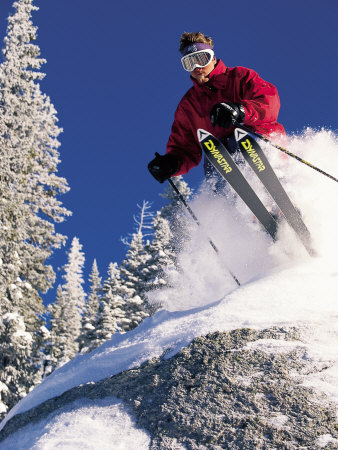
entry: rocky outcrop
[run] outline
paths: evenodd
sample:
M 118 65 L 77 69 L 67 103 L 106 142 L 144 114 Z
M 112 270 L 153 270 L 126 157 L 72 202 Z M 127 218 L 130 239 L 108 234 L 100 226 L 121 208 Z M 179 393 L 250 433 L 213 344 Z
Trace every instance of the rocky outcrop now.
M 137 419 L 138 426 L 148 431 L 152 438 L 151 449 L 260 449 L 313 449 L 323 447 L 322 442 L 326 442 L 325 449 L 338 448 L 338 427 L 336 409 L 324 396 L 300 384 L 305 375 L 325 369 L 328 365 L 319 365 L 309 359 L 296 329 L 282 329 L 272 328 L 261 331 L 244 329 L 227 332 L 218 332 L 197 338 L 188 346 L 174 356 L 166 358 L 170 349 L 162 357 L 149 360 L 138 368 L 132 369 L 96 383 L 79 386 L 24 413 L 13 417 L 6 425 L 1 434 L 2 439 L 26 424 L 41 420 L 62 406 L 79 398 L 101 399 L 107 396 L 116 396 L 125 402 Z M 268 352 L 269 345 L 275 348 Z

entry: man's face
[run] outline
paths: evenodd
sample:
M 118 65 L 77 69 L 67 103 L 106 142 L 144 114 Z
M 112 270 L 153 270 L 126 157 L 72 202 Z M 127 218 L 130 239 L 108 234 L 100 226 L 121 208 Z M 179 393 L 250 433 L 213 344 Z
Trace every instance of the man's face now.
M 196 67 L 191 73 L 190 71 L 190 75 L 200 83 L 204 83 L 208 81 L 208 75 L 211 73 L 215 66 L 217 62 L 215 55 L 212 60 L 207 66 L 203 67 Z

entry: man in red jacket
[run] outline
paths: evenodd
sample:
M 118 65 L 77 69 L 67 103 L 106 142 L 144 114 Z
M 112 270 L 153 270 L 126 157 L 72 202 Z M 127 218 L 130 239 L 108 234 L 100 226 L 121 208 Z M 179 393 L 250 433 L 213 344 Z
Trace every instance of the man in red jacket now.
M 181 37 L 180 43 L 181 61 L 184 69 L 190 73 L 193 85 L 183 97 L 177 108 L 165 155 L 159 155 L 149 163 L 148 168 L 152 175 L 161 183 L 173 176 L 183 175 L 201 162 L 202 154 L 197 135 L 198 128 L 205 129 L 223 141 L 232 153 L 237 150 L 233 134 L 236 123 L 242 123 L 247 127 L 263 135 L 279 134 L 285 134 L 283 126 L 277 122 L 280 102 L 277 90 L 272 84 L 264 80 L 253 70 L 242 67 L 227 68 L 221 60 L 217 60 L 214 54 L 212 39 L 199 32 L 197 33 L 184 33 Z

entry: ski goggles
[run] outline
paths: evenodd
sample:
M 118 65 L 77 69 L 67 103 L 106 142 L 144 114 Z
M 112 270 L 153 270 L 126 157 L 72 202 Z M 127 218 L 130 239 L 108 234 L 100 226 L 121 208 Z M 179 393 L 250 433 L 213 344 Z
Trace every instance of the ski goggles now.
M 181 58 L 182 65 L 185 70 L 189 72 L 192 72 L 197 67 L 202 68 L 208 65 L 212 60 L 214 56 L 214 51 L 210 49 L 203 49 L 205 50 L 200 50 L 196 52 L 190 53 L 186 55 Z

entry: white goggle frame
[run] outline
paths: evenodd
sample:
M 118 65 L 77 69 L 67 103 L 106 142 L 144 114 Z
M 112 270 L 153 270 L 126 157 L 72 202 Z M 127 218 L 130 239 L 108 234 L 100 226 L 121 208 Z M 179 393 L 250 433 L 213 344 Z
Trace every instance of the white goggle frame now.
M 206 66 L 211 62 L 214 57 L 214 51 L 210 49 L 203 49 L 205 50 L 200 50 L 196 52 L 191 53 L 182 57 L 181 62 L 183 67 L 185 71 L 192 72 L 197 67 L 202 68 Z

